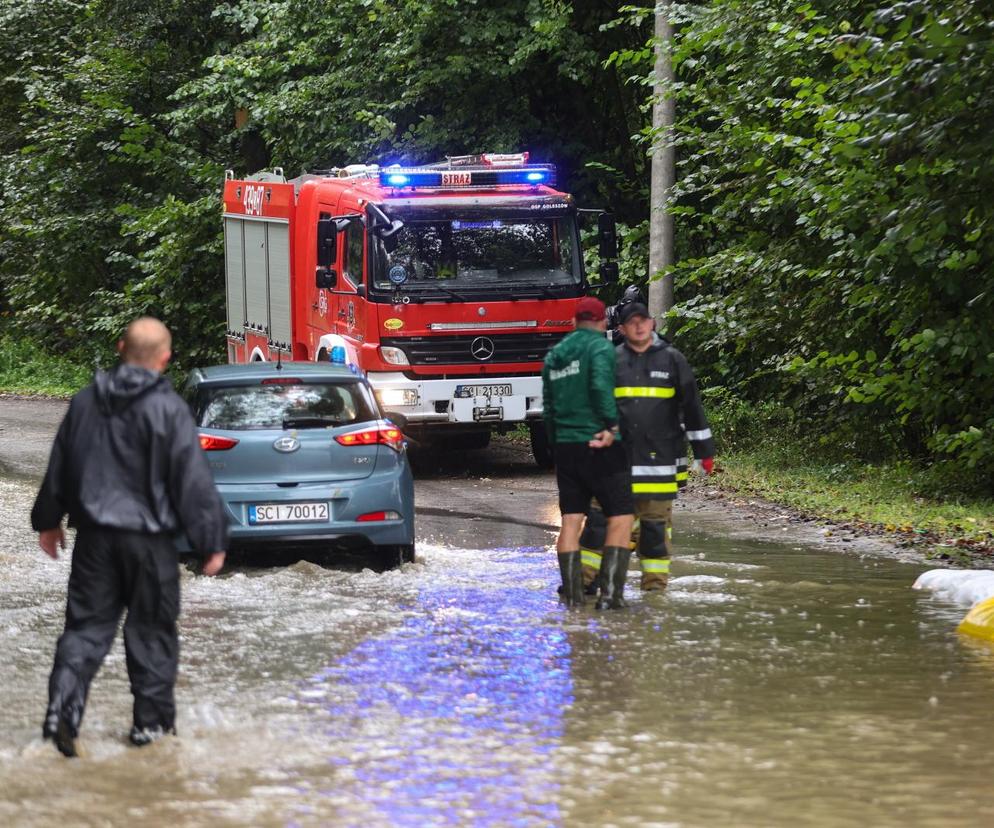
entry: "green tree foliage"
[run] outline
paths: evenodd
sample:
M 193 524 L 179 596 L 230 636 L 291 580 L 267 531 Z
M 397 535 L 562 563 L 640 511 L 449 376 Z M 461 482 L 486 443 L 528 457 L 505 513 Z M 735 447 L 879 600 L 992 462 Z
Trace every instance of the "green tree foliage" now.
M 682 344 L 715 385 L 742 398 L 791 409 L 794 423 L 849 451 L 956 457 L 992 474 L 994 464 L 994 297 L 991 288 L 990 182 L 994 169 L 986 128 L 994 111 L 994 37 L 981 0 L 794 0 L 704 0 L 677 7 L 677 129 L 661 137 L 648 128 L 652 11 L 591 0 L 398 0 L 0 0 L 0 116 L 0 305 L 20 330 L 90 360 L 136 312 L 157 313 L 174 328 L 183 363 L 220 358 L 223 339 L 220 188 L 224 168 L 246 173 L 277 164 L 290 173 L 353 162 L 414 162 L 473 151 L 529 148 L 539 160 L 553 160 L 582 203 L 614 207 L 629 228 L 622 238 L 624 279 L 645 280 L 647 151 L 655 141 L 673 140 L 678 149 L 676 324 Z
M 767 0 L 713 0 L 705 5 L 683 7 L 676 46 L 678 127 L 672 137 L 680 160 L 677 217 L 684 257 L 675 270 L 680 303 L 674 312 L 682 337 L 717 381 L 756 401 L 779 401 L 800 413 L 809 428 L 851 451 L 949 454 L 994 471 L 994 293 L 990 288 L 994 239 L 989 231 L 993 208 L 988 197 L 994 168 L 987 127 L 994 115 L 994 43 L 987 5 L 976 0 L 886 2 L 830 0 L 784 4 Z
M 419 161 L 468 152 L 529 148 L 537 159 L 556 160 L 568 185 L 589 202 L 606 204 L 613 191 L 586 163 L 599 162 L 633 179 L 643 174 L 643 156 L 629 137 L 641 128 L 639 93 L 603 62 L 630 34 L 619 30 L 604 34 L 600 28 L 618 14 L 617 6 L 591 0 L 423 1 L 327 0 L 0 0 L 0 49 L 5 69 L 0 105 L 8 130 L 0 139 L 0 224 L 0 300 L 13 311 L 18 328 L 58 347 L 103 352 L 125 320 L 141 312 L 160 314 L 176 332 L 183 364 L 221 358 L 223 351 L 223 278 L 218 211 L 224 168 L 245 174 L 273 165 L 293 175 L 303 170 L 357 162 Z M 635 217 L 641 205 L 621 197 L 617 207 Z
M 214 4 L 205 0 L 87 1 L 77 0 L 6 0 L 0 7 L 0 46 L 5 72 L 0 102 L 8 129 L 1 140 L 0 223 L 6 229 L 0 240 L 2 299 L 14 312 L 18 327 L 59 350 L 71 350 L 88 359 L 104 355 L 125 320 L 145 311 L 165 316 L 196 357 L 219 349 L 204 336 L 220 338 L 224 326 L 216 316 L 221 296 L 217 283 L 217 201 L 203 198 L 207 187 L 214 187 L 223 167 L 211 164 L 202 151 L 209 137 L 178 142 L 168 121 L 172 94 L 223 41 L 223 27 L 210 16 Z

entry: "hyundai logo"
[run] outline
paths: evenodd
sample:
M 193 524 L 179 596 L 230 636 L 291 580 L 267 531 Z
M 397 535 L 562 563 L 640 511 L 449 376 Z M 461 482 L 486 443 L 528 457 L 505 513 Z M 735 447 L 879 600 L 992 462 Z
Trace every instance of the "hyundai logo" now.
M 280 452 L 289 453 L 296 451 L 300 448 L 300 441 L 294 437 L 285 436 L 277 439 L 273 444 L 274 449 Z
M 487 337 L 477 337 L 472 342 L 470 348 L 471 355 L 476 359 L 480 361 L 485 361 L 493 357 L 495 352 L 495 347 L 493 341 Z

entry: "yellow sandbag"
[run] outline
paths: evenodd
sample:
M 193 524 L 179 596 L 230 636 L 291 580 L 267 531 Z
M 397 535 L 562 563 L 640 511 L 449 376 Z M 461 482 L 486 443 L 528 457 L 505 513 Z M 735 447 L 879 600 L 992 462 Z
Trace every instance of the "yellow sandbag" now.
M 990 641 L 994 641 L 994 598 L 989 598 L 975 605 L 967 614 L 957 628 L 958 632 Z

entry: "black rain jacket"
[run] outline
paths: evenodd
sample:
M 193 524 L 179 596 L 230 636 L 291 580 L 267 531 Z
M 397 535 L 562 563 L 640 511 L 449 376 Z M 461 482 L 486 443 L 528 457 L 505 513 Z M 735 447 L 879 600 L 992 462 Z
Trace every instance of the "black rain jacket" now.
M 637 354 L 624 343 L 616 347 L 616 396 L 620 418 L 620 428 L 632 467 L 633 494 L 638 498 L 673 499 L 686 484 L 687 468 L 686 443 L 690 441 L 696 459 L 714 457 L 715 445 L 701 402 L 694 373 L 683 354 L 664 339 L 655 334 L 653 341 L 646 351 Z
M 111 528 L 154 534 L 185 532 L 193 549 L 205 555 L 227 549 L 228 525 L 223 504 L 216 489 L 189 409 L 164 376 L 135 365 L 121 364 L 109 372 L 98 372 L 93 382 L 74 396 L 57 433 L 46 474 L 30 516 L 36 532 L 56 528 L 67 513 L 70 526 Z

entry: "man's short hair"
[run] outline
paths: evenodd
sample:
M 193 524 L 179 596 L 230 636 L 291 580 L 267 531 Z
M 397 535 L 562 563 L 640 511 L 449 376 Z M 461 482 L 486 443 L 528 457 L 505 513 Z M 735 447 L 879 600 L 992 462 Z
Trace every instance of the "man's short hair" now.
M 171 349 L 171 335 L 168 329 L 162 322 L 154 317 L 139 317 L 128 325 L 121 339 L 121 356 L 127 362 L 144 366 L 153 365 L 163 352 Z

